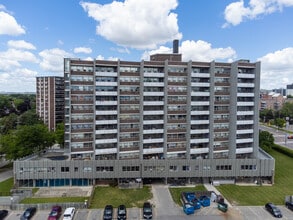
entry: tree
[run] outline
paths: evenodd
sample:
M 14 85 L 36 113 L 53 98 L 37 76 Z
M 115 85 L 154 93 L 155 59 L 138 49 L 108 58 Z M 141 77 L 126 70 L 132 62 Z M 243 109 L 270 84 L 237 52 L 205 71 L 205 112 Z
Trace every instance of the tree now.
M 274 144 L 274 138 L 272 134 L 270 132 L 266 131 L 260 131 L 259 136 L 259 147 L 266 151 L 267 152 L 269 152 Z
M 2 134 L 7 134 L 10 130 L 15 129 L 16 129 L 18 120 L 18 116 L 14 113 L 11 114 L 2 118 L 0 118 L 0 129 L 1 127 L 0 132 Z
M 264 109 L 260 111 L 260 118 L 263 122 L 267 122 L 271 120 L 272 119 L 274 119 L 274 111 L 273 113 L 272 109 Z
M 57 124 L 55 132 L 55 139 L 58 144 L 60 144 L 61 147 L 65 146 L 64 145 L 64 123 L 61 123 Z
M 284 127 L 286 123 L 285 119 L 281 118 L 275 118 L 274 120 L 274 124 L 279 128 L 283 128 Z
M 41 124 L 43 123 L 39 118 L 35 111 L 34 110 L 30 110 L 23 113 L 23 114 L 19 116 L 19 124 L 22 125 L 30 125 Z
M 29 126 L 27 125 L 19 127 L 19 129 L 2 136 L 0 143 L 2 152 L 6 154 L 6 159 L 17 159 L 35 153 L 39 152 L 44 149 L 53 145 L 55 141 L 53 133 L 49 132 L 47 127 L 42 124 L 36 124 Z

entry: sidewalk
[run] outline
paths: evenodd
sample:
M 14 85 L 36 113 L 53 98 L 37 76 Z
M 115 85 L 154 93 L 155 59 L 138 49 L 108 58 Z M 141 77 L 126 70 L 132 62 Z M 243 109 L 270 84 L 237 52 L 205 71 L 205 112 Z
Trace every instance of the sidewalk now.
M 0 182 L 4 181 L 12 177 L 13 177 L 13 170 L 12 169 L 10 170 L 4 171 L 0 173 Z
M 205 188 L 209 191 L 214 191 L 217 195 L 221 195 L 221 193 L 215 188 L 217 187 L 215 187 L 211 184 L 204 184 Z M 228 205 L 228 207 L 232 207 L 232 206 L 227 199 L 223 198 L 225 199 L 225 203 L 229 204 Z

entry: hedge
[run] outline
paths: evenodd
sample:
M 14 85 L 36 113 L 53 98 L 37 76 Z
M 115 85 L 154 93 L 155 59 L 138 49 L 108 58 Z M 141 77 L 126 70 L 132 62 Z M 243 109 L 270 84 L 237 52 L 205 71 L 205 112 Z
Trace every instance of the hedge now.
M 286 155 L 292 158 L 293 158 L 293 150 L 289 148 L 284 147 L 276 144 L 274 144 L 272 148 L 277 151 Z

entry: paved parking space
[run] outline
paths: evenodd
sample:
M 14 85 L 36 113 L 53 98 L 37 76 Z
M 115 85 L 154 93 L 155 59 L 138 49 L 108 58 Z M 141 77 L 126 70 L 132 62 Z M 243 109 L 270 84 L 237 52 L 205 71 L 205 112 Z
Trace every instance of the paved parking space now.
M 243 220 L 252 220 L 250 219 L 257 220 L 264 220 L 277 219 L 271 215 L 264 207 L 265 206 L 239 206 L 238 209 L 239 209 L 242 216 L 243 216 Z M 290 210 L 283 206 L 278 206 L 280 209 L 283 215 L 283 220 L 293 220 L 293 212 Z

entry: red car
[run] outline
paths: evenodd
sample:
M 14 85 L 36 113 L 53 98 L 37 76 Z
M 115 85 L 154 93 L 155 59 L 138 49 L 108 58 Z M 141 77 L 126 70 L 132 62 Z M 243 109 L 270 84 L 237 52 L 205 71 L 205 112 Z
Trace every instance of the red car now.
M 60 206 L 53 206 L 50 213 L 49 212 L 48 220 L 58 220 L 60 217 L 62 213 L 62 207 Z

